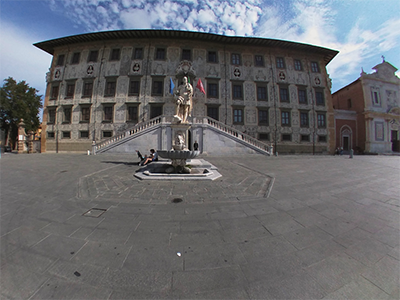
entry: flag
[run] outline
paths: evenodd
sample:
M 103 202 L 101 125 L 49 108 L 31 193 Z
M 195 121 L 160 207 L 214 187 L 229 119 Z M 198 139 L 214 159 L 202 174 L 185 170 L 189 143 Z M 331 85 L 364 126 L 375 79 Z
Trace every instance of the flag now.
M 170 93 L 173 94 L 173 90 L 175 86 L 173 82 L 171 76 L 170 79 Z
M 199 79 L 196 86 L 200 91 L 201 92 L 204 94 L 206 94 L 204 88 L 204 87 L 200 78 Z

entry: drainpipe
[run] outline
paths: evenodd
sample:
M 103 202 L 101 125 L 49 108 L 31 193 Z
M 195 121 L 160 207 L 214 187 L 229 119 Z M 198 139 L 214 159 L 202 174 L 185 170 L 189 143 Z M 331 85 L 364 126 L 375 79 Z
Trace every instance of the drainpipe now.
M 274 138 L 274 142 L 275 156 L 277 153 L 277 130 L 278 132 L 277 123 L 278 116 L 277 109 L 277 101 L 276 96 L 275 83 L 276 83 L 274 79 L 275 79 L 272 65 L 273 67 L 272 57 L 270 53 L 269 56 L 270 56 L 271 68 L 270 66 L 272 82 L 273 96 L 274 109 L 275 117 L 275 121 Z
M 305 57 L 306 63 L 307 71 L 311 93 L 310 102 L 311 100 L 312 106 L 313 123 L 312 139 L 313 144 L 312 151 L 313 155 L 315 155 L 315 144 L 316 126 L 316 117 L 317 117 L 315 113 L 315 104 L 313 94 L 314 96 L 313 89 L 311 80 L 311 76 L 309 66 L 309 61 Z
M 224 44 L 224 54 L 225 72 L 225 104 L 225 125 L 227 125 L 227 113 L 228 109 L 227 98 L 227 81 L 228 77 L 227 64 L 226 50 L 226 46 Z
M 96 109 L 96 106 L 98 98 L 100 82 L 101 78 L 101 72 L 104 61 L 105 43 L 103 43 L 102 57 L 101 58 L 100 65 L 97 78 L 97 87 L 95 90 L 96 94 L 95 95 L 94 102 L 92 102 L 94 108 L 91 107 L 91 111 L 93 109 L 95 113 Z M 96 135 L 95 137 L 96 131 L 96 115 L 94 112 L 93 117 L 94 118 L 93 125 L 93 133 L 92 144 L 96 142 Z

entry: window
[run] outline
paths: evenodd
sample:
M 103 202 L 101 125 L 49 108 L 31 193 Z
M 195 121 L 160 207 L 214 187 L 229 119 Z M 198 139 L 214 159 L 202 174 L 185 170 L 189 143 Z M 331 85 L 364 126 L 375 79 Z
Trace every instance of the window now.
M 80 131 L 79 133 L 79 137 L 82 138 L 89 138 L 89 131 Z
M 74 52 L 71 60 L 71 64 L 79 64 L 80 58 L 80 52 L 75 52 L 75 54 Z
M 303 127 L 308 127 L 309 125 L 309 123 L 308 112 L 300 112 L 300 126 Z
M 71 137 L 71 132 L 69 131 L 63 131 L 62 134 L 62 138 L 65 139 L 70 139 Z
M 163 78 L 153 78 L 152 87 L 152 96 L 163 96 Z
M 262 55 L 255 55 L 255 66 L 262 67 L 264 66 L 264 60 Z
M 307 93 L 305 88 L 298 88 L 298 98 L 299 104 L 307 104 Z
M 156 54 L 155 59 L 158 60 L 165 60 L 165 49 L 163 48 L 157 48 L 156 50 Z
M 260 101 L 268 101 L 267 94 L 267 86 L 263 85 L 258 85 L 257 83 L 257 100 Z
M 322 91 L 317 91 L 315 92 L 316 100 L 316 105 L 325 105 L 323 93 Z
M 112 137 L 112 131 L 102 131 L 102 136 L 103 138 L 107 138 Z
M 110 79 L 106 81 L 106 86 L 104 94 L 105 97 L 111 97 L 115 96 L 116 88 L 116 83 L 115 79 Z
M 320 71 L 319 66 L 317 62 L 311 62 L 311 71 L 314 73 L 319 73 Z
M 326 136 L 319 135 L 318 138 L 318 142 L 326 142 L 327 140 Z
M 282 134 L 282 141 L 291 141 L 291 134 Z
M 317 116 L 317 124 L 318 128 L 325 128 L 326 126 L 326 118 L 325 113 L 318 113 Z
M 56 120 L 56 108 L 48 108 L 48 117 L 47 124 L 54 124 Z
M 75 89 L 75 82 L 69 82 L 68 84 L 67 82 L 66 91 L 66 97 L 64 98 L 73 98 Z
M 50 139 L 54 139 L 55 137 L 55 133 L 53 132 L 47 132 L 47 138 Z
M 380 100 L 380 96 L 379 89 L 377 88 L 373 88 L 372 86 L 371 90 L 372 104 L 375 106 L 380 106 L 381 104 Z
M 112 122 L 113 120 L 113 105 L 104 105 L 103 110 L 103 122 Z
M 309 142 L 310 140 L 310 136 L 308 135 L 303 135 L 302 133 L 301 137 L 301 141 L 304 142 Z
M 63 107 L 63 123 L 69 124 L 70 122 L 71 124 L 72 108 L 70 106 L 68 107 Z
M 218 120 L 219 120 L 219 107 L 217 106 L 207 106 L 207 116 L 213 119 Z
M 258 112 L 258 125 L 262 125 L 267 126 L 269 122 L 268 117 L 268 110 L 264 109 L 259 109 Z
M 190 62 L 191 58 L 191 50 L 189 49 L 183 49 L 182 52 L 182 60 L 189 60 Z
M 135 48 L 134 53 L 134 59 L 142 59 L 143 55 L 143 48 Z
M 218 61 L 217 52 L 215 51 L 209 51 L 208 54 L 208 62 L 215 63 L 219 62 Z
M 232 83 L 232 99 L 241 100 L 243 100 L 243 90 L 242 83 Z
M 138 96 L 140 91 L 140 78 L 133 78 L 130 80 L 129 93 L 127 93 L 131 96 Z
M 90 120 L 90 107 L 88 106 L 82 106 L 81 109 L 81 116 L 80 121 L 83 123 L 88 123 Z
M 290 102 L 289 98 L 289 94 L 288 87 L 286 86 L 281 86 L 280 89 L 280 101 L 283 102 Z
M 285 67 L 285 62 L 283 57 L 277 57 L 276 60 L 276 67 L 282 69 L 286 68 Z
M 348 108 L 352 108 L 352 101 L 353 100 L 349 99 L 347 100 Z
M 159 104 L 152 104 L 150 107 L 150 118 L 152 119 L 162 115 L 163 113 L 163 106 Z
M 240 54 L 233 53 L 232 55 L 231 53 L 231 61 L 233 65 L 240 65 L 241 63 L 241 59 Z
M 84 98 L 89 97 L 93 96 L 92 95 L 93 86 L 93 82 L 85 82 L 84 84 L 82 97 Z
M 233 124 L 243 124 L 243 109 L 241 108 L 234 108 L 233 111 Z
M 120 59 L 120 49 L 112 49 L 110 57 L 110 61 L 115 61 Z
M 259 133 L 259 140 L 269 140 L 269 133 Z
M 128 105 L 127 108 L 127 122 L 138 123 L 138 106 L 134 105 Z
M 207 85 L 207 97 L 210 98 L 218 98 L 218 83 L 212 82 L 208 82 Z
M 51 96 L 50 94 L 50 99 L 57 99 L 59 92 L 59 87 L 58 85 L 54 85 L 53 87 L 52 85 Z
M 88 59 L 88 62 L 97 62 L 98 54 L 98 50 L 92 50 L 94 51 L 90 51 Z
M 57 63 L 56 66 L 62 66 L 64 65 L 64 61 L 65 55 L 63 54 L 61 55 L 59 55 L 57 59 Z
M 301 71 L 303 70 L 301 61 L 297 59 L 295 59 L 294 62 L 294 69 L 297 71 Z
M 290 111 L 281 111 L 281 125 L 284 126 L 290 126 L 291 122 L 290 121 Z

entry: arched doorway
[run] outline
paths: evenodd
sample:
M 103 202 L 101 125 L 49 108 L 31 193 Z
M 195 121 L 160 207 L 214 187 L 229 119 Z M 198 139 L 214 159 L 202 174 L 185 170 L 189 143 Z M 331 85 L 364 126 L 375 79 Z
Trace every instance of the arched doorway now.
M 342 127 L 340 133 L 341 139 L 341 147 L 342 147 L 344 151 L 349 151 L 353 148 L 352 141 L 352 131 L 350 127 L 346 125 Z

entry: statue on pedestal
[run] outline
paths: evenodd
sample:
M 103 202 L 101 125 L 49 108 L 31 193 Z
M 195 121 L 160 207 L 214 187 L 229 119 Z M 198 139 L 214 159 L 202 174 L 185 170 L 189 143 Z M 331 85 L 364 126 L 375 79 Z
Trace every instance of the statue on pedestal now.
M 175 93 L 176 99 L 176 111 L 174 117 L 174 121 L 177 123 L 187 123 L 188 116 L 190 115 L 191 111 L 192 100 L 193 92 L 193 88 L 191 84 L 188 81 L 187 76 L 183 77 L 183 84 L 179 85 Z

